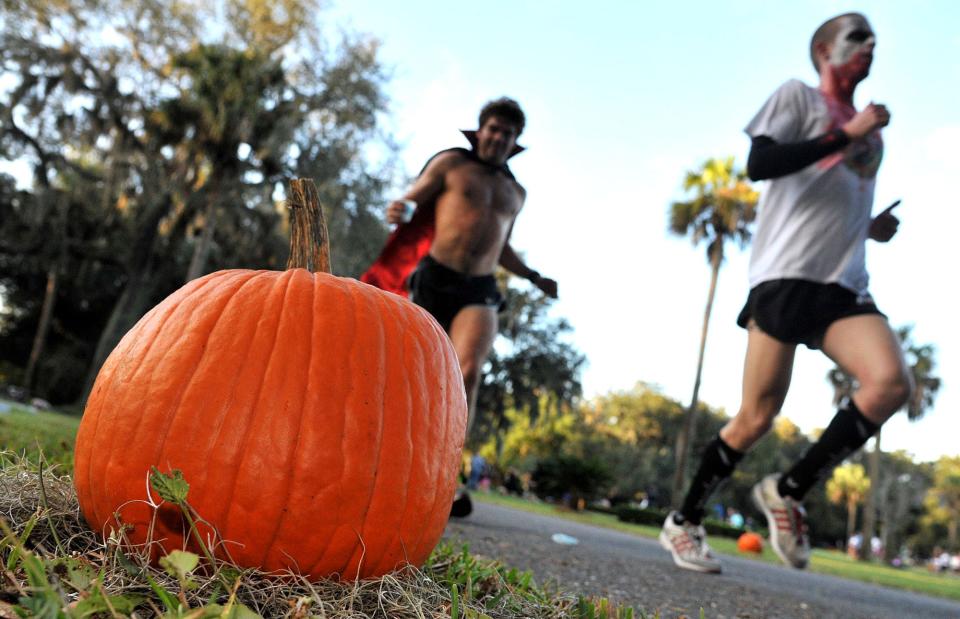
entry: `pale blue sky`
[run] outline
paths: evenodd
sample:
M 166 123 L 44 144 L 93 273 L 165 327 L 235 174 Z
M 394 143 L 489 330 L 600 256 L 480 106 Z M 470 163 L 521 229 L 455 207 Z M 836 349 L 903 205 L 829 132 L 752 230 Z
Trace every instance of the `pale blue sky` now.
M 431 153 L 462 142 L 456 129 L 475 127 L 478 109 L 488 99 L 505 94 L 518 99 L 528 114 L 528 127 L 521 140 L 530 149 L 513 160 L 513 169 L 528 191 L 528 202 L 516 225 L 513 242 L 532 266 L 561 282 L 556 314 L 568 317 L 575 329 L 572 339 L 590 360 L 583 377 L 587 396 L 630 387 L 638 380 L 658 383 L 669 396 L 689 401 L 709 274 L 703 250 L 665 233 L 668 203 L 681 197 L 682 174 L 708 157 L 734 155 L 742 165 L 749 144 L 741 129 L 777 85 L 792 77 L 816 84 L 807 49 L 810 35 L 822 20 L 853 9 L 867 14 L 879 38 L 872 74 L 857 92 L 857 103 L 884 102 L 893 114 L 885 134 L 886 152 L 877 185 L 877 210 L 900 197 L 901 232 L 891 244 L 867 247 L 873 294 L 894 325 L 914 322 L 917 341 L 935 343 L 944 384 L 934 409 L 920 423 L 908 424 L 902 414 L 889 423 L 883 437 L 886 448 L 904 448 L 923 460 L 960 453 L 957 310 L 952 292 L 957 256 L 956 142 L 960 141 L 960 11 L 953 2 L 675 2 L 670 3 L 493 1 L 484 3 L 368 0 L 341 0 L 325 19 L 374 35 L 382 41 L 381 58 L 393 67 L 390 126 L 405 147 L 401 156 L 408 172 L 415 173 Z M 738 407 L 745 334 L 733 322 L 747 294 L 747 256 L 732 247 L 719 281 L 700 398 L 733 414 Z M 818 353 L 801 349 L 784 414 L 807 431 L 826 425 L 832 415 L 831 392 L 824 376 L 832 364 Z

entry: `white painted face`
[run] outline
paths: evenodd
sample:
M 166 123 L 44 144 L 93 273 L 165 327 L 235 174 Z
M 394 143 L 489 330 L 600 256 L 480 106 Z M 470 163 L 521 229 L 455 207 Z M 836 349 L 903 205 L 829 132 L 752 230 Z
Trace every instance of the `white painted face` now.
M 876 42 L 875 35 L 866 19 L 860 15 L 849 15 L 841 18 L 841 23 L 831 47 L 829 58 L 829 64 L 836 66 L 845 65 L 860 54 L 867 54 L 867 67 L 872 59 L 872 51 Z

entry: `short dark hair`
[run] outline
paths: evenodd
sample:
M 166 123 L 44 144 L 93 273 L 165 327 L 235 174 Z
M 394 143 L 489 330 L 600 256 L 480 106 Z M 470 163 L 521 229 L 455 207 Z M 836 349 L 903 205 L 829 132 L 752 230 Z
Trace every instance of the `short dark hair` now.
M 482 128 L 485 123 L 490 117 L 495 116 L 515 125 L 517 132 L 517 136 L 521 134 L 525 126 L 525 116 L 519 104 L 513 99 L 506 97 L 502 97 L 486 103 L 481 110 L 479 117 L 479 127 Z
M 866 21 L 866 17 L 860 13 L 855 12 L 851 12 L 836 16 L 821 24 L 812 36 L 810 44 L 810 57 L 815 69 L 819 72 L 820 68 L 816 56 L 816 44 L 822 42 L 832 42 L 836 36 L 839 26 L 839 22 L 842 18 L 855 16 L 861 17 Z

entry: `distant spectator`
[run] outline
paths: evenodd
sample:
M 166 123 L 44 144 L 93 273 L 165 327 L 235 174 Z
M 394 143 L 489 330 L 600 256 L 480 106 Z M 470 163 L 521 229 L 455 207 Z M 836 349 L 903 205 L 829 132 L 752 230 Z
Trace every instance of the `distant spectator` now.
M 847 553 L 850 557 L 855 558 L 858 556 L 858 553 L 862 543 L 862 535 L 859 531 L 849 538 L 847 546 Z
M 487 466 L 486 459 L 480 454 L 476 452 L 471 459 L 470 475 L 469 476 L 467 485 L 469 490 L 476 490 L 481 480 L 485 476 Z
M 883 547 L 881 539 L 875 535 L 871 539 L 871 553 L 873 557 L 878 559 L 882 557 L 883 553 Z
M 933 551 L 933 555 L 930 562 L 930 568 L 937 572 L 944 572 L 950 569 L 951 557 L 949 553 L 939 547 L 935 547 Z
M 728 523 L 732 526 L 736 528 L 743 528 L 744 524 L 744 518 L 742 514 L 737 510 L 731 507 L 728 511 Z

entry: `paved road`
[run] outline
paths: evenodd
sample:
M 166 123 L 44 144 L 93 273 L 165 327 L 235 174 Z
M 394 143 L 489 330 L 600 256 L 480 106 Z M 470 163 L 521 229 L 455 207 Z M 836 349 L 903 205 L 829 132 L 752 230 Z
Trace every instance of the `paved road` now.
M 604 596 L 650 613 L 659 611 L 663 619 L 686 616 L 697 618 L 702 607 L 708 619 L 758 618 L 931 619 L 945 618 L 960 619 L 960 603 L 725 555 L 723 575 L 704 575 L 678 569 L 655 540 L 488 504 L 475 503 L 476 511 L 467 519 L 451 521 L 444 535 L 448 539 L 468 541 L 473 552 L 500 559 L 507 565 L 533 571 L 539 582 L 554 581 L 567 591 Z M 578 545 L 564 546 L 550 541 L 553 533 L 564 533 L 579 539 Z

